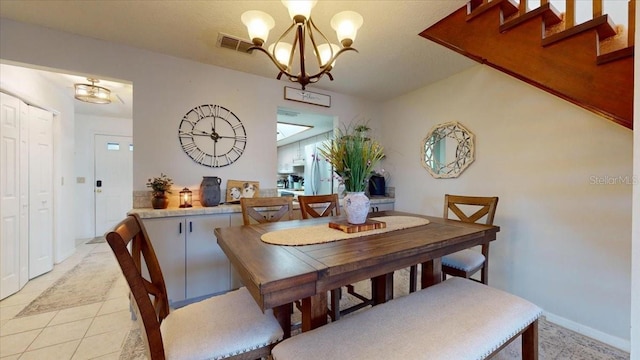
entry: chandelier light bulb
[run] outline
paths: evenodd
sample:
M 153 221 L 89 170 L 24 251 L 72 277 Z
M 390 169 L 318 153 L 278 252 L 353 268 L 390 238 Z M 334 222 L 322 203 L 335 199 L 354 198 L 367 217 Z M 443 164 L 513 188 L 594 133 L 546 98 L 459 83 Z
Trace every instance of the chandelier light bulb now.
M 241 14 L 241 21 L 247 28 L 250 38 L 254 44 L 260 46 L 266 42 L 268 37 L 269 32 L 275 25 L 274 19 L 268 14 L 264 12 L 256 10 L 251 10 Z
M 357 32 L 363 23 L 363 19 L 361 15 L 352 11 L 343 11 L 333 16 L 330 23 L 332 28 L 336 31 L 338 39 L 344 47 L 350 47 L 356 39 Z
M 318 51 L 320 56 L 321 62 L 321 66 L 324 67 L 331 58 L 336 55 L 339 50 L 339 46 L 335 44 L 326 44 L 326 43 L 318 46 Z M 335 59 L 330 65 L 332 67 L 335 65 L 336 61 Z
M 292 45 L 288 43 L 284 42 L 278 42 L 276 48 L 276 43 L 269 45 L 268 51 L 275 57 L 277 61 L 285 67 L 288 67 L 289 62 L 292 50 Z M 273 50 L 275 46 L 275 51 Z
M 316 4 L 318 0 L 282 0 L 283 5 L 288 9 L 291 19 L 297 23 L 301 23 L 310 18 L 311 14 L 311 11 Z

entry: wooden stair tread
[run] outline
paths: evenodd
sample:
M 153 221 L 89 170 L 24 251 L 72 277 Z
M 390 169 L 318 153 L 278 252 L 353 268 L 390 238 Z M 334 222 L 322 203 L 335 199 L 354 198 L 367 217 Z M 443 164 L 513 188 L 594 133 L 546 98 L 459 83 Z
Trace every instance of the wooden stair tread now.
M 596 61 L 598 65 L 602 65 L 610 62 L 622 59 L 628 57 L 634 57 L 634 46 L 628 47 L 597 56 L 597 61 Z
M 486 12 L 496 7 L 500 7 L 504 15 L 504 19 L 515 14 L 518 12 L 518 5 L 511 0 L 494 0 L 476 7 L 466 16 L 466 21 L 470 21 L 481 15 Z
M 597 30 L 600 40 L 613 36 L 617 34 L 615 25 L 611 20 L 609 16 L 606 14 L 578 25 L 571 28 L 544 38 L 542 41 L 542 46 L 548 46 L 586 31 L 593 30 Z
M 557 24 L 562 22 L 562 18 L 560 14 L 550 3 L 546 3 L 535 9 L 524 14 L 504 22 L 500 27 L 500 32 L 503 32 L 515 27 L 516 27 L 522 23 L 541 16 L 544 22 L 545 26 L 549 26 Z

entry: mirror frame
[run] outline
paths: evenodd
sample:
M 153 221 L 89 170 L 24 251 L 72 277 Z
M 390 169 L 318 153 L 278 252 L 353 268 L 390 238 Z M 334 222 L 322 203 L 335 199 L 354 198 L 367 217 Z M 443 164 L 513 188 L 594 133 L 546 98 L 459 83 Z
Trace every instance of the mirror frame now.
M 432 128 L 423 140 L 421 144 L 421 162 L 424 168 L 435 178 L 457 178 L 475 159 L 475 135 L 457 121 L 453 121 L 436 125 Z M 457 142 L 456 149 L 456 159 L 447 163 L 442 163 L 433 157 L 436 154 L 435 145 L 445 139 L 449 139 Z

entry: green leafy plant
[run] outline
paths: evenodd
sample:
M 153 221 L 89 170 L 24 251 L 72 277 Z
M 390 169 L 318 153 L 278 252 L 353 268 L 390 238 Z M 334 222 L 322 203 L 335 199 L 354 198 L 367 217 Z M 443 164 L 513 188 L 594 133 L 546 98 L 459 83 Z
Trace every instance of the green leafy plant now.
M 325 142 L 324 146 L 320 149 L 320 153 L 332 164 L 336 173 L 340 177 L 339 181 L 345 185 L 345 191 L 350 192 L 359 192 L 364 191 L 368 183 L 369 178 L 377 165 L 384 156 L 383 147 L 375 140 L 369 137 L 368 133 L 370 129 L 366 124 L 360 124 L 353 127 L 347 125 L 342 129 L 336 129 L 332 140 Z
M 165 193 L 171 193 L 170 189 L 173 184 L 173 180 L 166 175 L 161 173 L 160 177 L 150 178 L 146 184 L 146 186 L 152 189 L 154 196 L 160 196 Z

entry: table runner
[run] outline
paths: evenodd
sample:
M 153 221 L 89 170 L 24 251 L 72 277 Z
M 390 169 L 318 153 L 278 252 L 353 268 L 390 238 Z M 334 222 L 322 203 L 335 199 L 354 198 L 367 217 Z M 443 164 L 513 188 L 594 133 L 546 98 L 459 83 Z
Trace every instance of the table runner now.
M 429 220 L 421 217 L 403 216 L 385 216 L 381 217 L 371 217 L 372 220 L 382 221 L 386 223 L 386 228 L 353 233 L 346 233 L 340 230 L 330 228 L 328 224 L 318 225 L 273 231 L 266 233 L 261 236 L 261 240 L 266 243 L 277 245 L 295 246 L 317 244 L 378 234 L 413 227 L 429 224 Z

